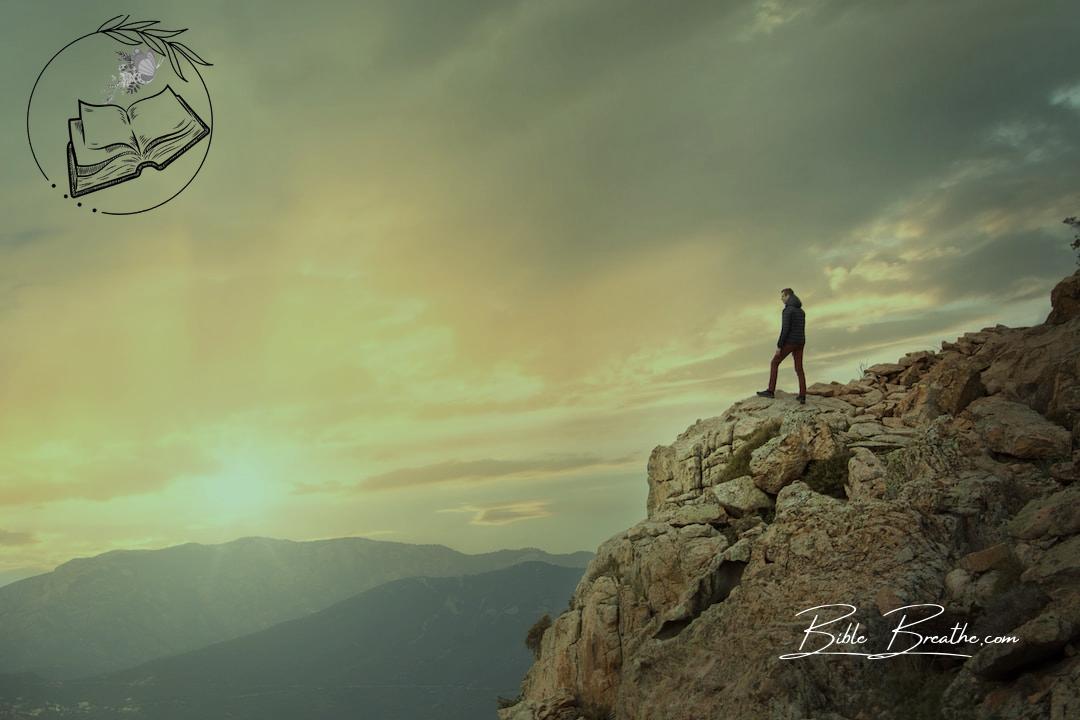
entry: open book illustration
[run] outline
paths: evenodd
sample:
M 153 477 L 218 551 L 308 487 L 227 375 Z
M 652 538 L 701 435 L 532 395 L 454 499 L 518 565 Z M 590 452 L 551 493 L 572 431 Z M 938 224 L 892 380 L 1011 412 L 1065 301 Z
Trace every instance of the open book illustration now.
M 157 93 L 131 104 L 127 109 L 112 104 L 96 105 L 79 101 L 79 117 L 68 119 L 70 142 L 67 147 L 70 195 L 76 197 L 137 178 L 145 166 L 163 169 L 210 133 L 210 129 L 188 104 L 168 86 Z

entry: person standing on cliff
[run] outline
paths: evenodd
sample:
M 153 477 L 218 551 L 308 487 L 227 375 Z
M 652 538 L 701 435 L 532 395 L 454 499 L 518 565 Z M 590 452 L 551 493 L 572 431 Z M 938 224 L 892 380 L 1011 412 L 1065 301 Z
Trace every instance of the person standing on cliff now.
M 768 389 L 756 392 L 759 397 L 773 398 L 776 385 L 779 366 L 787 355 L 792 354 L 799 385 L 799 394 L 797 398 L 799 402 L 805 404 L 806 384 L 803 366 L 803 352 L 805 344 L 805 314 L 802 308 L 802 303 L 790 287 L 781 290 L 781 300 L 784 305 L 781 330 L 777 345 L 777 350 L 772 359 Z

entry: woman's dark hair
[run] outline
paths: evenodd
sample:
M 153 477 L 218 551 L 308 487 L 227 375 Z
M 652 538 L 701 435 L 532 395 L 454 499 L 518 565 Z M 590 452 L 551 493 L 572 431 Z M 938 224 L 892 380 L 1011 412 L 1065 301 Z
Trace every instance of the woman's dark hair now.
M 783 294 L 794 294 L 793 290 L 790 288 L 785 288 L 781 290 L 782 295 Z

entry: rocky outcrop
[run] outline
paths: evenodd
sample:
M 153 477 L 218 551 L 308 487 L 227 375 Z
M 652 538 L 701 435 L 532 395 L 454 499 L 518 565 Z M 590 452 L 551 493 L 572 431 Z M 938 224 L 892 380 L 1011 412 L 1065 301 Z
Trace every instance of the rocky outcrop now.
M 1051 295 L 1052 310 L 1045 322 L 1049 325 L 1057 325 L 1066 323 L 1080 316 L 1080 272 L 1064 279 L 1052 290 Z
M 786 395 L 740 401 L 719 416 L 696 421 L 671 444 L 654 448 L 646 467 L 649 490 L 645 519 L 602 544 L 566 609 L 543 635 L 539 658 L 524 679 L 519 703 L 499 711 L 502 720 L 626 720 L 938 718 L 1071 718 L 1080 711 L 1080 484 L 1075 484 L 1080 460 L 1080 317 L 1075 300 L 1080 273 L 1055 289 L 1053 321 L 1031 328 L 991 327 L 875 367 L 853 382 L 812 385 L 805 406 Z M 854 627 L 845 652 L 883 651 L 902 613 L 925 617 L 922 634 L 941 639 L 959 631 L 966 637 L 945 647 L 952 655 L 910 655 L 874 660 L 848 655 L 785 656 L 824 648 L 824 631 L 806 632 L 816 613 L 822 623 L 843 614 L 837 604 L 851 606 L 851 615 L 834 626 L 838 648 L 845 625 Z M 983 643 L 997 636 L 1017 638 L 1015 642 Z
M 971 404 L 968 412 L 975 420 L 975 426 L 989 450 L 1018 458 L 1029 459 L 1059 459 L 1069 456 L 1072 442 L 1071 434 L 1062 427 L 1051 422 L 1026 405 L 996 396 L 981 399 Z
M 1080 532 L 1080 485 L 1073 485 L 1064 489 L 1029 501 L 1007 526 L 1010 535 L 1023 539 L 1036 539 L 1048 536 L 1057 537 L 1070 535 Z

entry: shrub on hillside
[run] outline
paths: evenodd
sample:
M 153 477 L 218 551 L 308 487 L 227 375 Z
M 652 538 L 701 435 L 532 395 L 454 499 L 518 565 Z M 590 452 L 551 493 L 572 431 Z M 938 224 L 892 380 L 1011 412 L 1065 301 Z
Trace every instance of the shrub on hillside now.
M 780 426 L 780 419 L 767 423 L 755 430 L 731 457 L 719 478 L 717 482 L 725 482 L 750 474 L 749 467 L 753 451 L 757 449 L 779 434 Z
M 803 480 L 810 488 L 816 492 L 840 499 L 847 499 L 845 488 L 848 480 L 848 463 L 852 455 L 849 450 L 845 450 L 826 460 L 814 460 L 809 463 L 804 473 Z
M 535 659 L 539 660 L 541 651 L 541 643 L 544 632 L 552 625 L 552 620 L 549 614 L 546 613 L 537 620 L 529 630 L 525 639 L 525 644 L 533 654 Z

